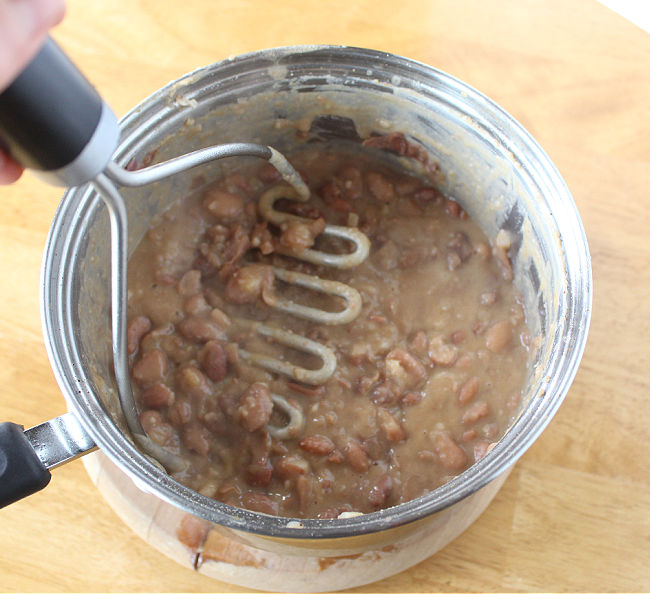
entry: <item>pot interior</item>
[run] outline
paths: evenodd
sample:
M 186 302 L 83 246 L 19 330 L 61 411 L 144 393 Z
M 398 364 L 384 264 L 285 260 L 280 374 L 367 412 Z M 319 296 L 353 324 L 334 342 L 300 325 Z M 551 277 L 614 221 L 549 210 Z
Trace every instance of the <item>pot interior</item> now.
M 497 446 L 484 459 L 447 484 L 423 498 L 364 517 L 330 521 L 303 521 L 307 536 L 333 536 L 384 529 L 390 525 L 412 521 L 443 508 L 472 493 L 515 462 L 547 424 L 564 397 L 576 371 L 586 338 L 591 296 L 591 275 L 585 236 L 572 199 L 556 169 L 534 140 L 513 120 L 488 99 L 457 80 L 431 68 L 395 56 L 351 48 L 308 47 L 269 50 L 206 67 L 165 87 L 128 114 L 122 122 L 122 140 L 114 158 L 124 166 L 131 160 L 156 162 L 212 144 L 241 141 L 267 144 L 289 154 L 301 143 L 335 139 L 350 144 L 375 133 L 398 131 L 423 145 L 444 174 L 439 189 L 459 202 L 492 240 L 503 229 L 512 238 L 511 257 L 517 286 L 523 297 L 531 335 L 540 337 L 531 358 L 522 413 Z M 51 231 L 43 268 L 43 317 L 51 359 L 65 397 L 99 445 L 123 469 L 161 497 L 207 519 L 252 532 L 293 536 L 285 518 L 272 518 L 228 507 L 203 497 L 176 483 L 138 452 L 119 430 L 124 428 L 113 379 L 110 340 L 110 241 L 108 217 L 102 202 L 90 187 L 81 187 L 65 193 Z M 229 165 L 219 161 L 143 188 L 122 190 L 128 206 L 130 252 L 135 249 L 153 217 L 198 184 L 215 180 Z M 296 138 L 296 128 L 307 132 L 307 140 Z

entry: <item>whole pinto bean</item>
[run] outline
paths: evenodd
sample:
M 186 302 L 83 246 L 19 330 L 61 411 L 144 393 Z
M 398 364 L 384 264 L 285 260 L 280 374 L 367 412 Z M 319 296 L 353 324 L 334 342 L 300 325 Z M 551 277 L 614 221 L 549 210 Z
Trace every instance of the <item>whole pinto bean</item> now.
M 310 469 L 309 463 L 305 459 L 298 455 L 284 455 L 275 463 L 274 468 L 275 472 L 281 479 L 294 478 L 300 475 L 308 473 Z
M 379 202 L 385 204 L 393 201 L 395 197 L 395 192 L 393 184 L 383 175 L 377 172 L 370 172 L 366 174 L 366 184 L 371 195 Z
M 261 297 L 264 290 L 272 287 L 275 278 L 272 266 L 261 264 L 251 264 L 241 268 L 232 275 L 228 281 L 225 290 L 224 295 L 227 301 L 236 304 L 254 303 L 257 299 Z
M 178 427 L 187 423 L 192 419 L 192 406 L 187 398 L 179 398 L 169 408 L 167 415 L 170 423 L 173 425 Z
M 148 436 L 157 444 L 163 446 L 171 444 L 177 439 L 177 435 L 174 429 L 169 423 L 165 422 L 159 411 L 153 410 L 148 410 L 141 413 L 139 417 L 142 426 Z
M 132 374 L 134 379 L 139 385 L 144 386 L 163 381 L 167 368 L 167 359 L 165 354 L 160 349 L 154 349 L 143 354 L 139 361 L 135 363 Z
M 243 497 L 243 503 L 245 508 L 256 512 L 277 516 L 279 512 L 279 505 L 277 501 L 268 495 L 261 493 L 251 491 L 244 494 Z
M 454 440 L 450 433 L 446 431 L 439 431 L 433 434 L 433 443 L 434 449 L 442 466 L 447 470 L 458 471 L 462 470 L 467 464 L 467 456 L 465 452 Z
M 406 432 L 394 416 L 389 411 L 384 408 L 379 408 L 377 412 L 380 426 L 389 441 L 395 443 L 402 441 L 406 438 Z
M 313 246 L 316 238 L 325 228 L 325 221 L 322 217 L 315 220 L 306 222 L 291 220 L 281 226 L 282 232 L 279 241 L 280 245 L 289 249 L 294 252 L 299 253 Z
M 191 450 L 204 457 L 209 453 L 210 445 L 210 434 L 208 430 L 198 422 L 193 422 L 184 427 L 182 437 L 183 444 L 187 449 Z
M 269 485 L 273 477 L 273 467 L 269 458 L 271 445 L 271 439 L 268 433 L 264 431 L 255 431 L 257 432 L 247 434 L 246 443 L 250 458 L 250 463 L 246 466 L 244 476 L 246 482 L 251 486 L 261 486 L 265 487 Z
M 183 308 L 184 312 L 191 316 L 200 316 L 208 314 L 212 309 L 203 295 L 199 293 L 192 296 L 186 299 L 183 304 Z
M 368 496 L 368 501 L 373 508 L 381 508 L 385 507 L 392 492 L 393 488 L 393 482 L 391 476 L 384 473 L 370 490 Z
M 468 425 L 475 423 L 482 418 L 486 417 L 490 413 L 489 405 L 483 401 L 479 401 L 472 404 L 465 412 L 462 418 L 463 424 Z
M 370 463 L 367 455 L 358 440 L 352 438 L 348 438 L 345 443 L 342 449 L 345 457 L 347 461 L 356 472 L 363 473 L 368 470 Z
M 479 381 L 477 377 L 473 376 L 466 381 L 461 387 L 459 393 L 458 400 L 460 405 L 464 405 L 470 402 L 475 397 L 478 392 L 479 386 Z
M 230 221 L 235 219 L 242 213 L 244 205 L 243 199 L 236 195 L 215 188 L 208 191 L 203 203 L 204 207 L 220 221 Z
M 159 409 L 171 405 L 175 399 L 174 392 L 169 387 L 162 383 L 156 383 L 145 389 L 142 393 L 142 401 L 145 407 L 153 409 Z
M 485 338 L 487 348 L 494 353 L 500 353 L 509 345 L 512 339 L 513 330 L 511 323 L 507 320 L 504 320 L 497 322 L 488 328 Z
M 335 449 L 335 445 L 330 438 L 322 435 L 310 435 L 302 438 L 298 444 L 300 448 L 307 452 L 323 456 L 331 453 Z
M 181 278 L 177 286 L 178 293 L 183 297 L 188 298 L 198 294 L 201 290 L 201 271 L 192 269 L 187 271 Z
M 313 498 L 314 478 L 306 475 L 300 475 L 295 480 L 295 491 L 298 501 L 298 506 L 301 511 L 305 511 Z
M 247 431 L 252 432 L 262 428 L 267 424 L 271 417 L 273 409 L 273 403 L 268 385 L 257 382 L 250 385 L 244 392 L 241 397 L 237 412 L 239 422 Z
M 458 355 L 458 351 L 457 347 L 446 342 L 444 336 L 440 334 L 435 334 L 429 338 L 428 353 L 429 357 L 434 364 L 449 367 L 454 363 Z
M 208 341 L 201 350 L 198 356 L 201 366 L 209 378 L 215 382 L 220 382 L 226 377 L 228 365 L 225 350 L 222 344 L 216 341 Z
M 404 349 L 394 349 L 387 354 L 385 361 L 387 377 L 393 380 L 399 385 L 407 389 L 413 389 L 423 382 L 426 374 L 424 366 L 412 355 Z
M 207 377 L 196 367 L 192 363 L 181 368 L 178 372 L 176 378 L 178 388 L 182 393 L 195 398 L 206 398 L 212 394 L 212 387 Z
M 127 329 L 127 349 L 129 354 L 135 353 L 143 336 L 153 327 L 151 321 L 148 317 L 142 316 L 138 316 L 128 321 Z
M 265 487 L 270 484 L 273 476 L 273 468 L 269 458 L 260 458 L 254 460 L 246 467 L 245 476 L 246 483 L 252 486 L 258 486 Z
M 207 342 L 211 340 L 226 340 L 226 335 L 223 329 L 211 318 L 196 317 L 192 316 L 181 321 L 178 325 L 178 329 L 182 336 L 191 341 L 201 343 Z

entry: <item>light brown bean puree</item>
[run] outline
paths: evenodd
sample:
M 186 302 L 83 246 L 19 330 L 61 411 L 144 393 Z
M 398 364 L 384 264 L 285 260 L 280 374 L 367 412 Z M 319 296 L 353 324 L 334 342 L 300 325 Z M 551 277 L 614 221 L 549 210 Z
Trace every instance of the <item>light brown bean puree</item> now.
M 480 459 L 503 434 L 517 414 L 526 373 L 528 334 L 505 248 L 492 245 L 458 205 L 421 180 L 375 159 L 381 149 L 413 150 L 399 134 L 367 140 L 365 152 L 354 155 L 323 145 L 305 148 L 290 159 L 306 179 L 314 195 L 306 205 L 286 201 L 277 207 L 304 216 L 312 222 L 275 229 L 259 217 L 256 201 L 265 190 L 282 182 L 272 165 L 248 162 L 208 187 L 183 198 L 153 225 L 129 263 L 129 340 L 134 388 L 142 424 L 152 440 L 187 459 L 187 469 L 173 476 L 206 496 L 232 505 L 274 515 L 331 518 L 345 511 L 370 512 L 411 500 L 442 485 Z M 307 386 L 241 361 L 239 349 L 278 356 L 307 367 L 320 365 L 313 357 L 285 349 L 241 326 L 237 319 L 261 320 L 331 346 L 337 355 L 337 372 L 322 386 Z M 326 326 L 279 312 L 266 305 L 274 293 L 322 308 L 337 309 L 336 301 L 274 280 L 271 264 L 345 282 L 361 293 L 364 307 L 354 322 L 340 326 Z M 309 264 L 275 253 L 278 244 L 299 251 L 311 245 L 345 253 L 348 247 L 318 237 L 325 223 L 358 226 L 371 240 L 370 257 L 362 264 L 346 272 Z M 271 392 L 281 396 L 305 418 L 300 434 L 282 439 L 270 435 L 269 428 L 286 425 L 287 416 L 272 403 Z

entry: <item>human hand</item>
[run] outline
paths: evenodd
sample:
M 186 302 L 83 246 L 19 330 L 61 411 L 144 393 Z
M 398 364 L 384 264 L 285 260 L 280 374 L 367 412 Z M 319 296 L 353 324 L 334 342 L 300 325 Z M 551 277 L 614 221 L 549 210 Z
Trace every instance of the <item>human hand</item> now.
M 50 28 L 59 23 L 65 14 L 65 0 L 0 0 L 0 93 L 4 90 L 16 77 L 24 67 L 34 56 L 40 48 Z M 22 167 L 0 149 L 0 185 L 12 183 L 18 179 L 22 173 Z

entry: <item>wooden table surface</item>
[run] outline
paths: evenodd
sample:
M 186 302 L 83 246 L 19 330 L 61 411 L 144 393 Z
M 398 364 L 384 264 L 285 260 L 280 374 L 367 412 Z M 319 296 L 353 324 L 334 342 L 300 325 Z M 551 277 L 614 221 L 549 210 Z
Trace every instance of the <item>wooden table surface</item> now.
M 585 226 L 591 250 L 595 291 L 590 336 L 580 371 L 560 411 L 540 439 L 522 458 L 491 506 L 473 526 L 440 553 L 409 570 L 359 591 L 599 591 L 650 590 L 650 379 L 650 239 L 650 36 L 593 0 L 515 1 L 277 0 L 274 4 L 255 0 L 111 1 L 71 0 L 66 19 L 53 33 L 120 116 L 165 83 L 196 67 L 241 53 L 273 46 L 309 43 L 349 44 L 389 51 L 428 63 L 462 79 L 495 100 L 527 128 L 551 156 L 570 187 Z M 0 591 L 242 591 L 178 567 L 135 536 L 112 512 L 77 461 L 55 471 L 49 488 L 0 512 Z M 17 185 L 0 189 L 0 394 L 0 418 L 31 426 L 66 411 L 46 356 L 39 319 L 39 272 L 46 235 L 61 193 L 26 175 Z

